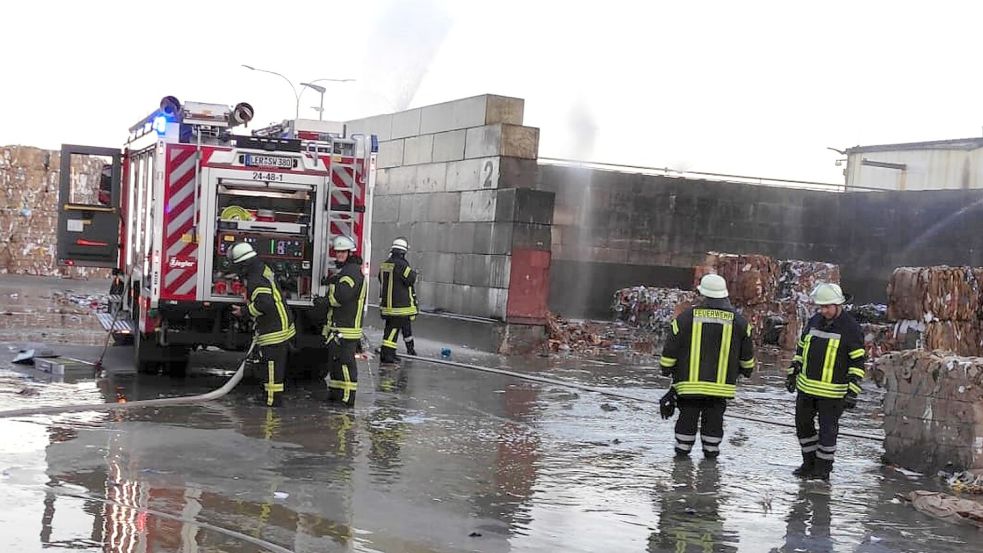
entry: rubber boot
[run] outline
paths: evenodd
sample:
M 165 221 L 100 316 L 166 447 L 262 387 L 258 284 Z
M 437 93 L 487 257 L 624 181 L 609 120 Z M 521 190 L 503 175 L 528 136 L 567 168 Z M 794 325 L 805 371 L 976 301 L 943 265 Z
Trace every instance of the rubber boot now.
M 406 343 L 407 353 L 407 354 L 413 356 L 417 356 L 417 354 L 415 348 L 414 342 L 410 342 Z
M 816 458 L 815 452 L 811 452 L 809 453 L 803 453 L 803 463 L 793 471 L 793 475 L 799 478 L 809 478 L 813 473 L 815 468 Z
M 832 468 L 832 461 L 830 460 L 816 458 L 815 467 L 809 479 L 812 480 L 820 480 L 828 483 L 830 479 L 830 475 Z
M 690 456 L 690 451 L 683 450 L 678 448 L 674 448 L 674 450 L 676 458 L 686 458 Z

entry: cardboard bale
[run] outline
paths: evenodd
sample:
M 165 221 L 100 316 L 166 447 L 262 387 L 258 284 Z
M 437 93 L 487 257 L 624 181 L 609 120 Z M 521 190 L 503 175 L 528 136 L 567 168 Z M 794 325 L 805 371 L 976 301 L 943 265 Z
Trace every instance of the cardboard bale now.
M 979 270 L 968 267 L 935 266 L 937 267 L 902 267 L 894 271 L 888 285 L 888 317 L 893 320 L 946 321 L 970 321 L 979 318 L 981 307 Z
M 829 263 L 795 260 L 787 260 L 780 263 L 780 275 L 778 283 L 778 299 L 785 301 L 809 302 L 811 293 L 820 282 L 840 284 L 840 271 L 838 265 Z
M 703 264 L 695 268 L 694 289 L 704 275 L 714 273 L 723 277 L 727 282 L 731 300 L 736 307 L 775 302 L 777 295 L 780 266 L 775 259 L 762 255 L 740 255 L 711 252 L 706 257 Z
M 0 274 L 20 274 L 85 278 L 108 278 L 109 270 L 75 267 L 59 267 L 56 262 L 57 227 L 59 209 L 59 184 L 60 152 L 20 146 L 0 147 Z M 96 204 L 98 199 L 99 182 L 103 161 L 100 157 L 74 156 L 71 164 L 74 201 Z
M 669 324 L 674 318 L 687 309 L 697 304 L 699 297 L 698 293 L 671 288 L 637 286 L 619 290 L 615 293 L 612 308 L 617 319 L 634 326 L 643 327 L 655 330 Z
M 877 383 L 886 389 L 884 404 L 885 456 L 888 461 L 915 471 L 930 473 L 951 464 L 958 469 L 983 469 L 983 358 L 957 356 L 945 353 L 912 350 L 887 354 L 876 360 L 873 373 Z

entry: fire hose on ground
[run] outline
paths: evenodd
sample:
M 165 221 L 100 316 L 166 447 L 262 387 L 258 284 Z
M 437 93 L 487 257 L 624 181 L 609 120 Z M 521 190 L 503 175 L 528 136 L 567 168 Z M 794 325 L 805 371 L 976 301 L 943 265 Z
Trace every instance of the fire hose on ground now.
M 123 403 L 97 403 L 29 408 L 0 411 L 0 418 L 8 418 L 35 415 L 49 415 L 76 412 L 109 411 L 139 407 L 155 407 L 197 403 L 218 399 L 228 394 L 237 386 L 244 376 L 245 370 L 256 343 L 252 342 L 237 370 L 224 385 L 207 393 L 194 395 L 131 401 Z

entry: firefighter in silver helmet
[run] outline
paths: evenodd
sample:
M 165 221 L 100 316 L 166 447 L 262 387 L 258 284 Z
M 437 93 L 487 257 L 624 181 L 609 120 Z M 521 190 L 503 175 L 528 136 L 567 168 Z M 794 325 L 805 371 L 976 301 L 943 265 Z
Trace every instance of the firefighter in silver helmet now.
M 396 354 L 398 337 L 401 332 L 409 355 L 416 355 L 412 330 L 412 322 L 418 313 L 414 287 L 418 275 L 405 257 L 410 246 L 405 238 L 399 237 L 393 241 L 389 258 L 381 264 L 379 273 L 380 289 L 380 309 L 385 325 L 381 349 L 381 364 L 394 364 L 399 360 Z
M 328 397 L 330 401 L 339 401 L 349 407 L 353 407 L 357 390 L 358 374 L 356 362 L 356 349 L 363 336 L 362 325 L 367 289 L 362 269 L 362 259 L 357 255 L 355 242 L 347 236 L 338 236 L 333 240 L 332 247 L 334 251 L 337 271 L 329 280 L 327 302 L 328 311 L 323 331 L 329 352 Z
M 227 255 L 236 273 L 245 281 L 247 293 L 247 304 L 246 309 L 255 322 L 255 343 L 259 348 L 259 357 L 266 370 L 264 387 L 265 395 L 265 403 L 269 406 L 278 406 L 282 403 L 281 397 L 284 387 L 288 349 L 288 343 L 296 334 L 293 317 L 277 285 L 274 272 L 258 258 L 257 254 L 251 245 L 245 242 L 238 242 L 229 249 Z M 242 313 L 241 306 L 233 306 L 233 313 L 239 317 Z

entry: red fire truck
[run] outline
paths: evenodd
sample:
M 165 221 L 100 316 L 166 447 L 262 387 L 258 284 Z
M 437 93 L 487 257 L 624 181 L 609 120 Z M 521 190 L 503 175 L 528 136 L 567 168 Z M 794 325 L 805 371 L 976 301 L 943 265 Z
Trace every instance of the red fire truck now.
M 247 348 L 252 334 L 249 321 L 233 317 L 230 306 L 243 302 L 243 285 L 230 272 L 225 252 L 236 241 L 248 241 L 277 275 L 278 283 L 297 319 L 296 360 L 316 359 L 322 323 L 309 316 L 315 298 L 328 292 L 324 281 L 333 266 L 332 238 L 344 234 L 355 240 L 368 272 L 371 209 L 378 144 L 376 136 L 346 135 L 344 124 L 305 120 L 289 121 L 247 133 L 242 129 L 253 117 L 253 108 L 244 102 L 234 106 L 179 101 L 165 96 L 159 108 L 130 128 L 129 137 L 123 149 L 62 145 L 57 259 L 63 265 L 113 268 L 110 311 L 99 315 L 104 327 L 121 339 L 133 336 L 136 367 L 142 372 L 166 371 L 180 374 L 186 370 L 191 350 L 215 345 L 228 351 Z M 83 195 L 72 189 L 89 180 L 73 174 L 72 156 L 99 156 L 106 160 L 97 189 Z

